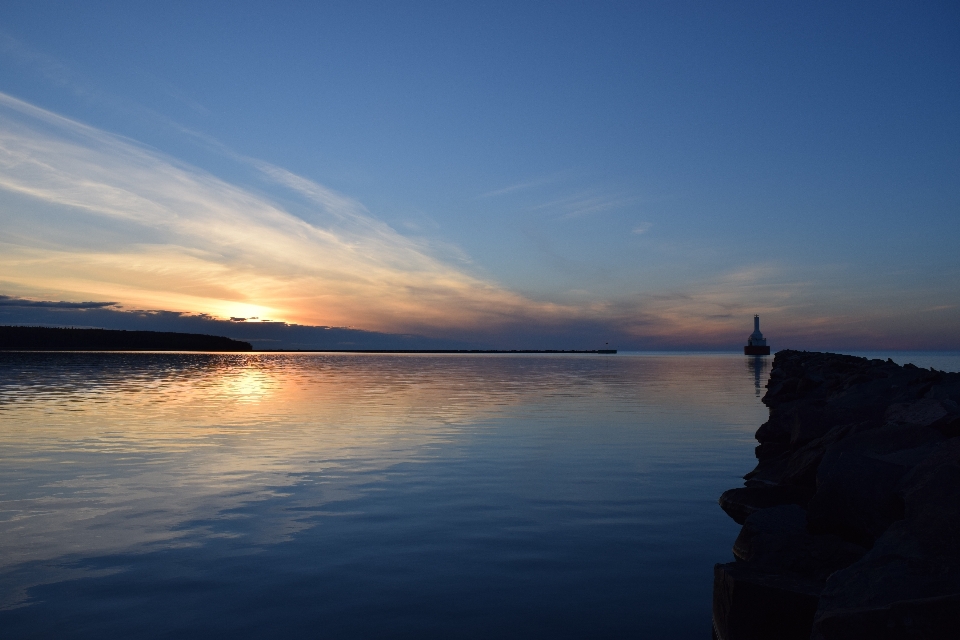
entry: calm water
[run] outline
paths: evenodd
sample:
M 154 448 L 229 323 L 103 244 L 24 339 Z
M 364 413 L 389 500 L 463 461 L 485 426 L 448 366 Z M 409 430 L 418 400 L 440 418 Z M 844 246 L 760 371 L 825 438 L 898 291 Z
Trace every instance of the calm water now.
M 769 360 L 727 355 L 514 356 L 105 354 L 0 354 L 0 626 L 4 638 L 197 637 L 460 638 L 709 637 L 713 562 L 727 561 L 738 527 L 717 508 L 717 497 L 753 466 L 753 434 L 767 414 L 759 399 Z

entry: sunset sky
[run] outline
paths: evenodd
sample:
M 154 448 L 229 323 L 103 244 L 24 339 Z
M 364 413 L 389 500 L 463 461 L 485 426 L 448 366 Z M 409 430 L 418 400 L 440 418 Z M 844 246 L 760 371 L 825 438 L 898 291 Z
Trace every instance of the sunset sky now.
M 495 347 L 618 348 L 731 348 L 743 343 L 758 312 L 774 348 L 885 349 L 960 349 L 960 5 L 954 2 L 697 2 L 468 3 L 8 2 L 0 8 L 0 310 L 0 322 L 38 322 L 37 309 L 70 309 L 37 303 L 96 303 L 114 313 L 148 310 L 249 318 L 407 334 Z

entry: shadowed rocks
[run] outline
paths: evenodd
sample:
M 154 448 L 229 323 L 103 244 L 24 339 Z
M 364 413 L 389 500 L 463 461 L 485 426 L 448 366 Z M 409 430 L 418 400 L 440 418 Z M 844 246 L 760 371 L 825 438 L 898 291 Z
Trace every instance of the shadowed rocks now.
M 719 505 L 743 527 L 733 547 L 734 561 L 715 566 L 714 601 L 714 635 L 723 640 L 774 638 L 858 639 L 863 638 L 960 638 L 960 409 L 960 375 L 835 354 L 782 351 L 776 355 L 763 401 L 770 409 L 770 419 L 756 432 L 758 466 L 745 476 L 745 486 L 724 492 Z

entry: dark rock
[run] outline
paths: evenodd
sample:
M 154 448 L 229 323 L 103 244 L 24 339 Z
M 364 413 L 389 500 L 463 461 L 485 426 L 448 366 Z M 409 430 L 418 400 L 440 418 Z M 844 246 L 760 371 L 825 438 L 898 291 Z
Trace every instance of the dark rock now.
M 933 425 L 945 438 L 951 438 L 960 436 L 960 416 L 951 415 L 944 418 Z
M 724 511 L 739 524 L 743 524 L 749 515 L 759 510 L 786 504 L 803 504 L 810 498 L 801 491 L 792 487 L 770 485 L 772 486 L 755 486 L 731 489 L 723 493 L 718 502 Z
M 748 486 L 754 483 L 791 485 L 806 488 L 811 496 L 817 485 L 817 472 L 828 447 L 837 442 L 845 436 L 866 428 L 866 424 L 848 424 L 835 427 L 822 437 L 818 438 L 799 447 L 791 448 L 777 456 L 760 459 L 756 468 L 744 476 Z
M 828 447 L 817 471 L 817 490 L 809 505 L 808 522 L 813 533 L 834 533 L 861 546 L 870 547 L 875 539 L 893 522 L 903 517 L 903 500 L 895 491 L 897 484 L 910 468 L 920 462 L 942 438 L 939 432 L 926 426 L 901 422 L 853 434 Z
M 898 610 L 912 611 L 924 608 L 934 610 L 943 603 L 942 598 L 960 597 L 960 510 L 957 505 L 960 494 L 960 437 L 940 444 L 900 482 L 897 489 L 905 504 L 905 519 L 892 524 L 863 559 L 829 577 L 821 599 L 818 619 L 824 619 L 822 637 L 843 638 L 830 630 L 846 628 L 846 620 L 865 616 L 882 619 L 895 626 L 901 624 L 893 618 Z M 913 603 L 899 609 L 897 603 Z
M 902 424 L 923 427 L 927 427 L 937 423 L 951 414 L 957 414 L 957 408 L 956 403 L 949 400 L 940 400 L 933 398 L 922 398 L 911 403 L 899 403 L 890 405 L 885 414 L 885 421 L 889 424 Z
M 793 534 L 800 533 L 806 533 L 806 511 L 798 505 L 790 504 L 764 509 L 753 513 L 744 524 L 741 535 L 748 532 L 755 534 L 768 533 L 774 534 L 785 533 Z
M 734 556 L 753 567 L 770 571 L 793 573 L 822 582 L 831 574 L 854 563 L 866 553 L 866 549 L 848 542 L 835 535 L 812 535 L 807 532 L 805 511 L 797 505 L 785 505 L 757 511 L 747 518 L 733 548 Z
M 758 571 L 743 563 L 715 564 L 713 608 L 714 632 L 718 640 L 806 640 L 810 635 L 821 586 L 819 582 L 788 574 L 781 574 Z
M 761 460 L 776 457 L 791 450 L 788 442 L 781 443 L 767 442 L 766 443 L 760 444 L 755 448 L 755 455 L 759 461 Z
M 937 431 L 944 438 L 960 436 L 960 411 L 956 402 L 946 398 L 925 397 L 912 403 L 900 403 L 892 405 L 888 408 L 885 417 L 888 423 L 930 428 Z
M 811 637 L 816 640 L 899 640 L 904 639 L 955 640 L 960 634 L 960 594 L 922 599 L 899 601 L 886 607 L 868 608 L 826 614 L 818 617 Z
M 941 442 L 931 448 L 926 456 L 905 475 L 897 489 L 905 503 L 908 516 L 919 515 L 924 508 L 931 506 L 947 511 L 956 510 L 960 507 L 958 500 L 960 493 L 960 485 L 956 478 L 957 469 L 960 468 L 960 438 L 953 438 Z
M 808 517 L 810 530 L 815 533 L 834 533 L 851 542 L 870 548 L 877 537 L 893 522 L 903 517 L 903 501 L 894 491 L 898 482 L 909 469 L 903 466 L 886 462 L 854 452 L 847 452 L 840 455 L 810 501 Z
M 720 506 L 743 527 L 733 549 L 737 562 L 716 566 L 714 589 L 714 634 L 722 639 L 812 637 L 827 639 L 960 637 L 960 375 L 835 354 L 782 351 L 776 355 L 763 401 L 770 409 L 770 418 L 757 430 L 757 468 L 745 475 L 745 486 L 723 493 Z

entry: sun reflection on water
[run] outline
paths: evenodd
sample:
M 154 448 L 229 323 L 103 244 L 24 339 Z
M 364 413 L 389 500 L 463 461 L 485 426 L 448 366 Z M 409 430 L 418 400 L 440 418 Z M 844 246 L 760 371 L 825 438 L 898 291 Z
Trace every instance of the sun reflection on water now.
M 623 438 L 642 428 L 651 446 L 672 435 L 659 432 L 665 413 L 700 421 L 705 414 L 720 423 L 739 423 L 744 407 L 733 399 L 753 391 L 754 375 L 727 376 L 735 360 L 707 358 L 697 362 L 643 358 L 210 354 L 6 354 L 0 358 L 0 606 L 18 606 L 30 585 L 61 580 L 83 571 L 73 562 L 82 557 L 204 543 L 208 536 L 243 535 L 252 546 L 277 543 L 312 525 L 327 503 L 354 495 L 368 474 L 399 464 L 429 460 L 441 446 L 465 442 L 510 420 L 513 425 L 534 424 L 556 429 L 623 424 Z M 240 506 L 270 501 L 305 481 L 323 486 L 308 501 L 287 509 L 265 509 L 256 520 L 231 533 L 228 521 Z M 25 582 L 17 567 L 40 566 Z M 755 424 L 742 431 L 747 440 Z M 214 534 L 209 521 L 221 522 Z

